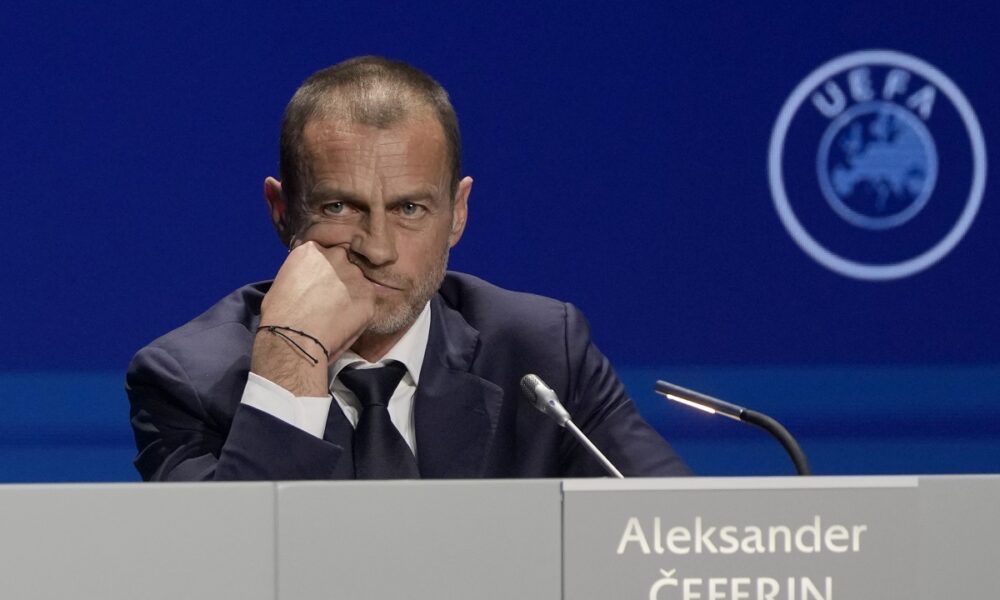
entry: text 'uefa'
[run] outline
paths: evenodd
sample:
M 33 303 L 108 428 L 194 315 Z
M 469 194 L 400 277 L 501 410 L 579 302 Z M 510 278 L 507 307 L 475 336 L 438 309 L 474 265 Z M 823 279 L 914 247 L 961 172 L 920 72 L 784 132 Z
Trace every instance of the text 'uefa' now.
M 903 96 L 905 105 L 926 120 L 930 117 L 933 107 L 936 94 L 936 88 L 928 83 L 911 93 L 908 89 L 912 75 L 904 70 L 897 68 L 889 70 L 880 86 L 874 81 L 870 69 L 866 67 L 859 67 L 847 72 L 847 86 L 850 96 L 854 102 L 866 102 L 877 100 L 879 95 L 883 101 L 891 101 Z M 848 103 L 847 96 L 835 80 L 828 80 L 823 87 L 823 93 L 817 90 L 812 96 L 813 105 L 827 118 L 834 118 L 844 111 Z

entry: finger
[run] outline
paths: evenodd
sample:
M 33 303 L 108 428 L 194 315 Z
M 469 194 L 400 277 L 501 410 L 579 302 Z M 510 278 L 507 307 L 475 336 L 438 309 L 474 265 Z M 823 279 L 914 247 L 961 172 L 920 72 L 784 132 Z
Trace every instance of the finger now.
M 311 240 L 303 240 L 300 236 L 296 235 L 291 238 L 289 245 L 289 254 L 291 254 L 297 250 L 301 253 L 306 250 L 298 250 L 302 247 L 303 249 L 316 247 L 316 243 Z
M 348 243 L 341 243 L 326 247 L 319 246 L 320 251 L 333 266 L 343 266 L 347 264 L 354 264 L 351 258 L 351 253 Z

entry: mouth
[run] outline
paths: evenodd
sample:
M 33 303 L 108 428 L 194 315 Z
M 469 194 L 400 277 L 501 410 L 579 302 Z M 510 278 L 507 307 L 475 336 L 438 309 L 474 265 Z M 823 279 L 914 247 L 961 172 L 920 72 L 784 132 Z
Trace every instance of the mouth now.
M 398 287 L 393 286 L 378 280 L 366 274 L 363 276 L 369 281 L 375 285 L 377 291 L 402 291 L 402 289 Z

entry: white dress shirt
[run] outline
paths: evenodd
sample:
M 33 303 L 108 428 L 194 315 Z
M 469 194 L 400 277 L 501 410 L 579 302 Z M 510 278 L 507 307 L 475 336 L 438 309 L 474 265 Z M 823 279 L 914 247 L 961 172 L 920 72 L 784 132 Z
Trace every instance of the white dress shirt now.
M 350 423 L 356 427 L 361 406 L 355 395 L 340 382 L 338 375 L 345 368 L 372 368 L 385 365 L 388 361 L 397 361 L 403 364 L 407 370 L 387 405 L 391 420 L 416 456 L 416 445 L 413 415 L 413 402 L 428 341 L 430 325 L 430 303 L 428 302 L 410 328 L 378 363 L 369 363 L 352 351 L 347 351 L 329 367 L 330 395 L 319 397 L 297 397 L 284 388 L 251 371 L 240 402 L 271 415 L 319 438 L 323 437 L 333 398 Z

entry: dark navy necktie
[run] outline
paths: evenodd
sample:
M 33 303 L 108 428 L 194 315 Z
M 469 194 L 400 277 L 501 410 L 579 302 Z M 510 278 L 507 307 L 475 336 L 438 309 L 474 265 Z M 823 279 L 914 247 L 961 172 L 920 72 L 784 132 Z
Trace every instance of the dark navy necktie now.
M 362 406 L 353 438 L 353 451 L 356 479 L 395 479 L 420 478 L 415 457 L 404 439 L 391 420 L 387 408 L 387 404 L 406 371 L 406 367 L 397 361 L 382 367 L 367 369 L 343 369 L 338 376 L 342 383 L 355 394 Z

